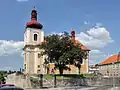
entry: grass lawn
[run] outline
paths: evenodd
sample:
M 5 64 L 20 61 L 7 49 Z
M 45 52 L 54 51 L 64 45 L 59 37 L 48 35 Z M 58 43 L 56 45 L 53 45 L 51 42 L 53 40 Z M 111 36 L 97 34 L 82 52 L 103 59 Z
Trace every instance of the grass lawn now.
M 71 77 L 62 76 L 58 75 L 56 75 L 56 79 L 62 79 L 62 78 L 66 79 L 70 79 Z M 51 79 L 53 78 L 53 75 L 47 74 L 46 75 L 45 73 L 44 78 Z
M 93 76 L 90 74 L 79 74 L 81 75 L 77 74 L 65 74 L 61 76 L 62 75 L 57 74 L 56 77 L 56 79 L 62 79 L 62 78 L 66 79 L 79 78 L 91 78 Z M 49 74 L 44 74 L 43 77 L 47 79 L 53 79 L 53 75 Z M 32 81 L 36 81 L 40 80 L 40 78 L 31 78 Z
M 78 78 L 89 78 L 93 76 L 90 74 L 79 74 L 81 75 L 75 74 L 65 74 L 61 76 L 58 74 L 56 75 L 56 79 L 60 79 L 64 78 L 65 79 Z M 51 79 L 53 78 L 53 76 L 49 74 L 45 74 L 44 77 L 44 78 Z

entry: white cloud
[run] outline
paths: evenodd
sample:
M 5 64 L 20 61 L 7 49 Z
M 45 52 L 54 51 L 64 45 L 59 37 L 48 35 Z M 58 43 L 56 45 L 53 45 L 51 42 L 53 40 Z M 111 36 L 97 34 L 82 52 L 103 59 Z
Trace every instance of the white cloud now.
M 92 28 L 88 31 L 87 32 L 89 35 L 95 39 L 101 40 L 107 43 L 114 41 L 113 40 L 112 41 L 109 33 L 106 28 L 102 27 L 95 27 L 97 28 Z
M 96 28 L 96 26 L 92 28 L 87 31 L 86 33 L 82 32 L 76 35 L 76 39 L 77 39 L 86 46 L 91 49 L 99 49 L 103 48 L 108 45 L 108 44 L 113 42 L 113 41 L 110 36 L 110 34 L 106 28 L 104 27 L 97 26 Z
M 90 58 L 89 56 L 90 62 L 90 64 L 97 64 L 105 60 L 106 59 L 106 55 L 104 53 L 98 54 L 94 54 L 90 53 Z
M 85 26 L 86 25 L 90 23 L 88 21 L 84 21 Z
M 10 71 L 8 70 L 14 71 L 13 67 L 2 67 L 4 68 L 0 68 L 1 72 L 2 70 L 6 71 Z
M 20 56 L 23 57 L 24 57 L 24 53 L 23 50 Z
M 61 36 L 62 34 L 63 36 L 64 32 L 51 32 L 51 34 L 49 35 L 51 35 L 55 34 L 56 36 L 56 34 Z
M 96 27 L 102 26 L 102 23 L 96 23 L 95 26 Z
M 29 0 L 27 0 L 15 0 L 18 2 L 25 2 Z
M 101 52 L 101 49 L 105 48 L 107 45 L 114 42 L 114 40 L 112 40 L 112 39 L 109 32 L 106 28 L 101 26 L 103 24 L 99 23 L 96 23 L 96 26 L 94 27 L 89 29 L 88 31 L 84 32 L 80 32 L 80 33 L 76 35 L 76 39 L 78 40 L 87 47 L 91 50 L 90 53 L 90 58 L 89 56 L 90 60 L 90 63 L 93 64 L 98 63 L 104 60 L 109 56 L 107 55 L 103 52 Z
M 53 32 L 49 35 L 56 34 L 60 35 L 65 34 L 63 32 L 55 33 L 57 32 Z
M 12 54 L 19 53 L 21 54 L 22 52 L 22 50 L 24 43 L 23 41 L 19 41 L 15 42 L 17 41 L 14 41 L 10 40 L 12 41 L 0 40 L 0 56 L 6 56 L 7 54 L 7 56 Z
M 90 53 L 93 54 L 101 54 L 103 53 L 99 50 L 91 50 Z

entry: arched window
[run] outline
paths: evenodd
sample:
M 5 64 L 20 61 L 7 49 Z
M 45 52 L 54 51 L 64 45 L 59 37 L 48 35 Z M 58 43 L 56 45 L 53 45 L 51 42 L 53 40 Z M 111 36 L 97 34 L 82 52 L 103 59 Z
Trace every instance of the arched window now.
M 42 57 L 41 56 L 39 52 L 38 54 L 38 58 Z
M 34 41 L 37 41 L 37 34 L 34 34 Z

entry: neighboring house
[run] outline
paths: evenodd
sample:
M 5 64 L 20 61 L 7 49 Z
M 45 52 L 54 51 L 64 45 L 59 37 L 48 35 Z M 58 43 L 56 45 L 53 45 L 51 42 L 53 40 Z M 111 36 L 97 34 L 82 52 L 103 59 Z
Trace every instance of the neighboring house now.
M 98 64 L 99 70 L 100 73 L 105 77 L 120 77 L 120 57 L 119 59 L 120 55 L 118 54 L 114 55 L 113 55 L 109 57 L 109 58 L 102 62 Z
M 29 74 L 43 74 L 50 73 L 48 74 L 57 73 L 55 74 L 59 73 L 58 70 L 54 70 L 54 63 L 49 63 L 48 68 L 46 68 L 45 64 L 44 66 L 44 62 L 45 56 L 41 56 L 40 54 L 42 50 L 38 48 L 41 46 L 40 45 L 44 40 L 45 42 L 44 37 L 45 37 L 44 35 L 44 31 L 42 29 L 43 26 L 37 21 L 37 12 L 36 10 L 32 10 L 31 15 L 31 21 L 26 24 L 26 29 L 24 35 L 24 46 L 23 51 L 24 49 L 24 73 Z M 83 62 L 81 66 L 81 73 L 88 73 L 89 57 L 89 52 L 90 50 L 85 47 L 85 46 L 81 44 L 83 46 L 79 47 L 87 52 L 87 58 L 83 60 Z M 71 70 L 69 71 L 65 71 L 62 73 L 67 74 L 78 74 L 78 68 L 73 65 L 67 65 L 69 66 Z M 71 31 L 72 36 L 72 40 L 76 43 L 81 43 L 76 40 L 75 39 L 75 32 L 72 28 L 72 33 Z
M 99 67 L 96 65 L 89 65 L 89 74 L 98 73 L 99 71 Z

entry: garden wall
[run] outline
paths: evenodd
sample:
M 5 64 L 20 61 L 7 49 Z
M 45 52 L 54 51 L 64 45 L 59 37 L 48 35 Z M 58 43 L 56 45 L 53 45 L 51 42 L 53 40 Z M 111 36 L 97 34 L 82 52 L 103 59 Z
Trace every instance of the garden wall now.
M 62 78 L 60 79 L 56 79 L 56 87 L 65 87 L 80 86 L 87 86 L 85 87 L 90 86 L 100 86 L 107 85 L 111 85 L 115 84 L 116 85 L 120 85 L 120 78 L 76 78 L 66 79 Z M 13 84 L 19 87 L 26 88 L 40 88 L 40 80 L 31 80 L 30 76 L 27 76 L 23 74 L 16 75 L 18 74 L 15 73 L 13 74 L 8 75 L 7 80 L 6 78 L 6 83 L 11 84 Z M 49 88 L 54 87 L 54 79 L 50 78 L 52 79 L 49 79 L 43 78 L 43 82 L 41 83 L 43 83 L 43 87 L 47 87 Z

